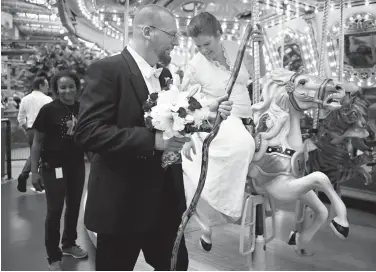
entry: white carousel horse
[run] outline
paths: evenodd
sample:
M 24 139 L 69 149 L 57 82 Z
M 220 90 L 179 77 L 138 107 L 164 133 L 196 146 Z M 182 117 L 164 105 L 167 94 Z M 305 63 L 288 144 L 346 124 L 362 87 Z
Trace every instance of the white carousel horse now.
M 249 175 L 252 179 L 252 184 L 257 193 L 269 195 L 276 199 L 283 201 L 299 200 L 316 212 L 312 224 L 303 228 L 298 232 L 292 233 L 296 246 L 296 250 L 299 255 L 308 255 L 306 248 L 307 244 L 326 221 L 328 217 L 328 210 L 313 191 L 317 189 L 327 194 L 336 215 L 330 225 L 335 234 L 343 239 L 348 236 L 349 228 L 346 207 L 332 186 L 328 177 L 321 172 L 314 172 L 305 176 L 305 164 L 307 157 L 301 135 L 300 120 L 302 112 L 319 106 L 332 108 L 340 107 L 339 101 L 345 96 L 345 92 L 339 85 L 335 85 L 329 80 L 319 80 L 323 83 L 317 89 L 318 78 L 310 78 L 305 75 L 284 71 L 277 71 L 267 81 L 263 91 L 263 102 L 253 105 L 254 120 L 257 126 L 256 133 L 256 152 L 250 167 Z M 307 91 L 311 86 L 315 91 L 311 93 Z
M 283 121 L 274 127 L 274 132 L 268 132 L 262 136 L 268 140 L 261 141 L 262 134 L 256 138 L 256 144 L 260 144 L 260 150 L 255 154 L 254 161 L 250 166 L 249 176 L 253 179 L 253 189 L 260 194 L 266 193 L 278 199 L 290 201 L 300 199 L 313 209 L 317 215 L 313 224 L 298 234 L 296 239 L 299 246 L 299 252 L 304 253 L 304 244 L 310 241 L 321 225 L 325 222 L 328 213 L 325 207 L 312 190 L 317 188 L 326 193 L 331 200 L 338 216 L 333 220 L 332 224 L 338 235 L 347 236 L 348 230 L 348 223 L 346 217 L 346 209 L 343 203 L 333 189 L 329 180 L 324 174 L 317 172 L 305 177 L 301 177 L 304 170 L 303 144 L 300 129 L 300 116 L 304 110 L 321 107 L 339 107 L 340 103 L 335 103 L 344 97 L 345 93 L 341 86 L 333 84 L 332 80 L 324 79 L 311 75 L 299 74 L 283 69 L 279 69 L 272 72 L 270 76 L 264 78 L 262 92 L 263 102 L 253 105 L 255 121 L 259 123 L 258 118 L 268 111 L 272 102 L 277 102 L 276 106 L 286 113 Z M 200 239 L 202 247 L 209 252 L 211 248 L 211 236 L 212 232 L 207 218 L 198 208 L 195 218 L 203 230 L 203 234 Z M 278 154 L 281 158 L 281 163 L 277 158 L 275 161 L 279 168 L 275 169 L 269 166 L 265 169 L 263 163 L 264 154 Z M 281 140 L 279 136 L 281 131 L 287 135 L 281 144 L 273 145 Z M 270 148 L 265 148 L 265 143 L 269 143 Z M 272 134 L 278 134 L 271 139 Z M 230 218 L 228 221 L 233 222 Z

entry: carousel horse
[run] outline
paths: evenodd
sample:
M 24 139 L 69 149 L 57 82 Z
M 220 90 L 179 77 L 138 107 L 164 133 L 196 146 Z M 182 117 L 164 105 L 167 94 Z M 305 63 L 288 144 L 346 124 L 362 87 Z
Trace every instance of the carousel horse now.
M 360 90 L 343 99 L 342 108 L 331 111 L 327 117 L 320 123 L 319 129 L 314 142 L 308 138 L 311 146 L 307 163 L 307 173 L 318 171 L 325 173 L 336 188 L 338 184 L 354 179 L 367 185 L 372 181 L 371 175 L 361 166 L 371 162 L 373 159 L 369 151 L 371 149 L 367 140 L 372 132 L 367 126 L 367 111 L 370 104 Z M 354 156 L 354 148 L 364 152 L 362 155 Z
M 323 172 L 315 172 L 305 175 L 305 166 L 306 154 L 300 127 L 300 119 L 303 111 L 319 107 L 334 109 L 341 106 L 338 102 L 345 96 L 345 92 L 340 85 L 334 85 L 332 81 L 327 79 L 323 81 L 318 88 L 314 87 L 319 79 L 288 71 L 280 71 L 273 74 L 267 81 L 263 89 L 263 101 L 252 106 L 256 127 L 256 152 L 249 170 L 249 175 L 252 179 L 252 184 L 255 191 L 260 194 L 265 194 L 282 201 L 289 201 L 300 200 L 315 212 L 315 217 L 312 224 L 294 234 L 296 252 L 302 256 L 308 255 L 306 247 L 316 233 L 326 221 L 328 216 L 328 211 L 313 190 L 318 189 L 326 194 L 330 200 L 336 214 L 330 225 L 335 234 L 341 238 L 347 238 L 349 230 L 346 207 L 332 186 L 328 177 Z M 309 87 L 314 89 L 307 93 Z
M 350 180 L 355 180 L 358 182 L 362 182 L 367 185 L 374 179 L 374 172 L 369 172 L 362 166 L 375 162 L 375 152 L 371 151 L 375 144 L 375 130 L 371 125 L 367 125 L 369 103 L 360 89 L 352 93 L 351 86 L 345 90 L 351 92 L 350 96 L 344 98 L 341 108 L 331 111 L 320 123 L 317 135 L 313 139 L 307 139 L 305 144 L 310 147 L 308 151 L 308 159 L 306 162 L 306 173 L 311 173 L 317 171 L 323 172 L 327 175 L 336 191 L 340 196 L 339 184 L 343 183 Z M 305 213 L 305 205 L 297 204 L 297 216 L 295 230 L 291 232 L 288 244 L 293 245 L 295 242 L 295 235 L 297 231 L 304 223 L 304 218 L 309 218 Z M 362 150 L 363 154 L 356 156 L 356 150 Z M 371 119 L 369 124 L 373 124 Z
M 284 69 L 279 69 L 272 72 L 270 76 L 264 78 L 262 88 L 263 102 L 256 104 L 252 107 L 255 115 L 255 121 L 270 108 L 272 101 L 278 101 L 278 107 L 283 109 L 286 114 L 284 124 L 277 127 L 288 133 L 286 144 L 276 145 L 270 145 L 266 150 L 261 148 L 255 156 L 262 157 L 260 161 L 251 163 L 249 173 L 253 181 L 253 189 L 260 194 L 266 193 L 278 199 L 291 200 L 301 199 L 317 212 L 317 218 L 312 226 L 297 235 L 297 242 L 300 252 L 304 252 L 303 245 L 309 241 L 325 221 L 328 213 L 325 207 L 317 197 L 312 190 L 318 187 L 328 195 L 336 209 L 338 215 L 332 222 L 333 227 L 339 235 L 346 237 L 348 233 L 348 223 L 346 217 L 346 208 L 334 190 L 325 174 L 316 172 L 304 178 L 304 163 L 303 144 L 300 129 L 300 119 L 302 111 L 318 107 L 331 108 L 340 107 L 339 101 L 345 96 L 345 92 L 340 85 L 335 85 L 330 79 L 322 79 L 316 76 L 295 73 Z M 196 218 L 204 232 L 205 240 L 201 236 L 200 243 L 207 252 L 207 238 L 211 238 L 212 230 L 201 217 L 200 211 L 197 210 Z M 284 162 L 275 166 L 279 169 L 273 169 L 274 165 L 268 165 L 268 170 L 261 165 L 263 155 L 275 155 Z M 267 141 L 262 141 L 260 134 L 256 139 L 256 144 L 264 145 Z M 260 156 L 262 149 L 267 153 Z M 229 217 L 228 222 L 234 222 Z

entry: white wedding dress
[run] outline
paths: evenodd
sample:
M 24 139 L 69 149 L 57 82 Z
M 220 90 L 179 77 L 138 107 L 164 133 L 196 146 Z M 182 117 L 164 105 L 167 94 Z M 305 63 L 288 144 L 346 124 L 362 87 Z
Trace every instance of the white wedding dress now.
M 249 165 L 255 152 L 255 144 L 253 138 L 243 124 L 241 118 L 247 118 L 251 117 L 251 102 L 246 85 L 250 76 L 244 63 L 241 68 L 230 98 L 233 102 L 232 112 L 228 119 L 222 122 L 218 135 L 212 142 L 209 149 L 209 157 L 208 172 L 201 199 L 206 201 L 211 207 L 225 215 L 238 219 L 241 215 L 246 179 Z M 218 63 L 207 60 L 201 53 L 197 53 L 189 63 L 185 73 L 182 87 L 192 84 L 200 84 L 202 88 L 201 91 L 210 99 L 214 99 L 225 95 L 227 83 L 230 77 L 230 71 Z M 200 174 L 202 155 L 202 145 L 207 133 L 197 133 L 192 136 L 196 149 L 196 155 L 192 154 L 193 162 L 183 156 L 183 163 L 182 163 L 187 203 L 189 205 L 197 188 Z M 222 43 L 228 66 L 232 69 L 238 52 L 238 44 L 233 42 L 225 41 Z

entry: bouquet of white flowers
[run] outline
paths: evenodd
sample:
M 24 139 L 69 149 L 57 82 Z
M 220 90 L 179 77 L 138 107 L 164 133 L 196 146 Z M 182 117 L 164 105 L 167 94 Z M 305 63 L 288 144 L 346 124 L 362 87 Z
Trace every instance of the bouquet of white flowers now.
M 211 126 L 207 120 L 210 112 L 209 108 L 210 104 L 205 95 L 200 92 L 201 86 L 198 84 L 190 86 L 189 91 L 180 91 L 175 85 L 170 85 L 170 89 L 168 90 L 157 93 L 151 93 L 143 106 L 145 113 L 145 123 L 146 127 L 152 130 L 158 130 L 163 132 L 164 139 L 169 139 L 173 137 L 185 137 L 195 132 L 210 132 Z M 164 168 L 172 164 L 181 162 L 181 157 L 180 152 L 164 152 L 162 159 L 162 167 Z

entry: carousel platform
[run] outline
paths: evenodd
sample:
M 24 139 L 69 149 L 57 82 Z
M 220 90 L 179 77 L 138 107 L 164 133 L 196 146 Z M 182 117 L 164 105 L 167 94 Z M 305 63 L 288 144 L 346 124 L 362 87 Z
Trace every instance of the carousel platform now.
M 285 243 L 294 221 L 294 203 L 287 205 L 277 205 L 280 209 L 277 213 L 277 238 L 267 245 L 266 268 L 270 270 L 343 270 L 351 271 L 364 270 L 373 270 L 376 266 L 376 254 L 375 250 L 376 238 L 376 208 L 372 202 L 365 206 L 359 207 L 357 202 L 345 201 L 348 206 L 348 216 L 351 226 L 349 238 L 343 241 L 338 239 L 332 232 L 328 226 L 323 227 L 312 241 L 311 248 L 316 254 L 312 257 L 303 258 L 298 256 L 291 247 Z M 12 180 L 7 182 L 2 182 L 1 191 L 2 198 L 1 203 L 2 234 L 1 249 L 1 269 L 11 271 L 15 270 L 22 271 L 48 270 L 44 245 L 44 224 L 46 209 L 45 195 L 36 193 L 30 190 L 30 183 L 27 193 L 21 194 L 16 190 L 17 180 Z M 224 225 L 219 222 L 213 229 L 213 249 L 209 252 L 204 252 L 199 245 L 200 230 L 193 219 L 186 230 L 186 238 L 190 261 L 189 270 L 235 270 L 242 271 L 249 270 L 247 258 L 239 254 L 239 226 L 230 224 Z M 82 208 L 78 228 L 78 243 L 88 250 L 90 258 L 80 261 L 64 256 L 63 263 L 65 270 L 82 270 L 86 271 L 95 269 L 95 248 L 83 224 L 83 210 Z M 153 269 L 144 260 L 141 254 L 134 270 L 149 271 Z M 23 161 L 13 163 L 13 177 L 17 177 L 21 170 Z

